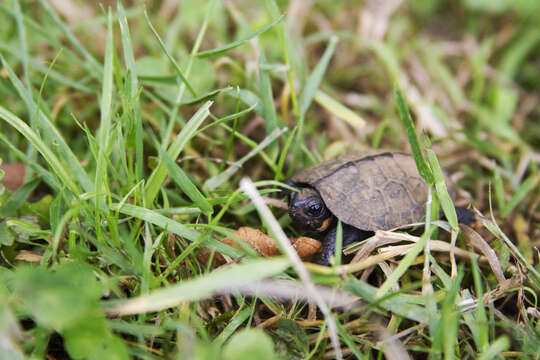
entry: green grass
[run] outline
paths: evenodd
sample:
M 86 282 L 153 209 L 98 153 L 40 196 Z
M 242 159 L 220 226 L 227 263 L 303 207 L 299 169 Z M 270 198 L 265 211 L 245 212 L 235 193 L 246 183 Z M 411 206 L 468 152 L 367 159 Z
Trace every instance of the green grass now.
M 317 1 L 312 7 L 299 0 L 300 9 L 278 0 L 249 3 L 238 1 L 182 1 L 176 9 L 152 3 L 146 8 L 116 3 L 74 2 L 75 7 L 56 8 L 47 1 L 6 0 L 0 5 L 0 140 L 0 163 L 25 163 L 25 182 L 12 191 L 0 184 L 0 337 L 0 353 L 7 359 L 77 358 L 300 359 L 344 358 L 375 359 L 406 353 L 412 358 L 537 358 L 540 345 L 538 245 L 540 237 L 540 94 L 538 3 L 531 1 L 404 2 L 392 13 L 382 36 L 376 35 L 377 26 L 361 22 L 384 19 L 364 2 Z M 437 220 L 440 208 L 449 222 L 429 222 L 420 237 L 382 234 L 344 251 L 368 249 L 377 238 L 380 243 L 358 262 L 350 265 L 338 255 L 330 268 L 299 262 L 286 245 L 280 245 L 287 257 L 263 258 L 241 240 L 239 249 L 220 242 L 242 226 L 260 229 L 283 241 L 282 227 L 289 236 L 298 235 L 284 209 L 264 206 L 240 179 L 249 176 L 263 197 L 280 197 L 276 185 L 297 170 L 348 151 L 364 151 L 372 147 L 412 151 L 420 173 L 429 185 L 428 219 Z M 483 216 L 471 230 L 460 227 L 442 169 L 455 176 L 459 205 L 472 204 Z M 210 263 L 219 252 L 231 263 L 217 270 Z M 329 289 L 339 295 L 341 307 L 332 308 Z M 352 298 L 364 300 L 345 307 L 343 300 Z M 0 178 L 11 178 L 13 173 L 0 170 Z

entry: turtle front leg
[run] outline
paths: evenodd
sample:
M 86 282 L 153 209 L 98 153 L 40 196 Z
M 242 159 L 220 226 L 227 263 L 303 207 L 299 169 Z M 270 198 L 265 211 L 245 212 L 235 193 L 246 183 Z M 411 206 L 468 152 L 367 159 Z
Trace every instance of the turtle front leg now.
M 464 224 L 469 226 L 470 225 L 475 221 L 475 216 L 474 212 L 463 207 L 456 206 L 455 208 L 457 217 L 459 223 Z
M 337 225 L 329 230 L 324 239 L 321 251 L 320 250 L 319 256 L 315 262 L 320 265 L 329 266 L 330 264 L 330 257 L 335 254 L 335 247 L 337 231 Z M 372 235 L 372 232 L 363 231 L 346 224 L 342 224 L 342 245 L 343 247 L 347 246 L 353 242 L 360 241 Z

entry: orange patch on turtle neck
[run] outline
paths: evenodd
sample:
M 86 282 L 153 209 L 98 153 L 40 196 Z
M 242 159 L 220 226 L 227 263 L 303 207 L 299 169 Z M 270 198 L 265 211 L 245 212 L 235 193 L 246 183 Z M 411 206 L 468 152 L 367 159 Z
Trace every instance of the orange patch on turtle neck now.
M 318 228 L 317 229 L 317 230 L 322 231 L 327 230 L 325 229 L 329 226 L 331 219 L 331 217 L 328 217 L 327 219 L 323 221 L 322 225 Z

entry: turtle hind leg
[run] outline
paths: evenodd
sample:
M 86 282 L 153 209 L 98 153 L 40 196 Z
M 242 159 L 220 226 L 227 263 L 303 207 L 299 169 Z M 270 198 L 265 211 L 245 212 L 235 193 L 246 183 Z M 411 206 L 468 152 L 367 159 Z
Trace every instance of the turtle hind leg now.
M 322 248 L 315 262 L 320 265 L 329 266 L 330 264 L 330 259 L 335 253 L 335 247 L 337 231 L 337 226 L 330 229 L 324 238 Z M 348 246 L 350 244 L 354 242 L 363 240 L 373 235 L 373 232 L 366 231 L 360 230 L 352 226 L 346 224 L 342 224 L 342 247 Z

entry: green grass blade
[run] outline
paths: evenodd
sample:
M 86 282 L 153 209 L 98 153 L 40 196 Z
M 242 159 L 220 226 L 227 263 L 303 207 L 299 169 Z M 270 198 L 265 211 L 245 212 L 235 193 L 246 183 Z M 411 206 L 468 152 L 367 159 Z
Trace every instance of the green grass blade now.
M 26 84 L 30 87 L 31 85 L 29 70 L 29 64 L 28 47 L 26 39 L 26 33 L 24 23 L 23 16 L 21 12 L 20 4 L 19 0 L 14 0 L 14 11 L 16 22 L 19 42 L 20 46 L 21 60 L 23 68 L 23 76 Z
M 143 136 L 142 119 L 140 101 L 140 97 L 138 96 L 139 86 L 135 62 L 133 46 L 132 46 L 130 33 L 125 11 L 121 1 L 118 1 L 117 6 L 118 10 L 124 59 L 128 73 L 130 85 L 130 95 L 132 102 L 133 117 L 135 132 L 135 166 L 136 182 L 138 182 L 142 179 L 143 173 L 143 155 L 144 149 Z
M 284 133 L 288 128 L 276 128 L 273 133 L 266 137 L 265 139 L 242 158 L 233 164 L 223 172 L 207 180 L 204 184 L 206 189 L 213 190 L 220 186 L 224 182 L 226 181 L 240 169 L 245 162 L 263 150 L 267 146 Z
M 334 266 L 338 266 L 341 265 L 342 261 L 343 239 L 343 235 L 342 226 L 341 220 L 338 219 L 336 235 L 335 252 L 335 259 Z
M 431 233 L 435 227 L 430 227 L 430 233 L 426 232 L 421 236 L 419 241 L 415 243 L 391 274 L 384 282 L 377 291 L 376 295 L 377 299 L 383 297 L 399 279 L 408 269 L 413 263 L 416 258 L 424 248 L 426 243 L 431 237 Z
M 337 36 L 333 36 L 330 41 L 318 64 L 316 66 L 308 78 L 299 98 L 299 108 L 301 117 L 303 117 L 311 104 L 325 73 L 336 47 L 338 40 Z M 299 134 L 301 131 L 301 124 L 299 124 Z
M 176 159 L 187 143 L 192 137 L 202 123 L 209 115 L 209 109 L 212 103 L 208 102 L 200 108 L 183 128 L 169 148 L 167 152 L 170 158 Z M 149 206 L 151 205 L 158 193 L 167 175 L 167 166 L 162 162 L 159 164 L 152 173 L 145 187 L 145 203 Z
M 395 93 L 396 103 L 401 121 L 406 132 L 414 159 L 419 173 L 428 185 L 432 185 L 434 181 L 432 173 L 428 166 L 424 157 L 418 136 L 415 129 L 413 121 L 404 98 L 400 89 L 396 85 Z
M 178 235 L 193 242 L 198 242 L 201 238 L 201 232 L 197 230 L 188 227 L 176 221 L 170 219 L 162 215 L 157 212 L 133 205 L 127 204 L 121 204 L 115 203 L 110 205 L 110 209 L 121 213 L 130 216 L 140 219 L 164 229 L 171 233 Z M 235 258 L 243 254 L 243 252 L 239 250 L 218 241 L 210 237 L 203 239 L 204 245 L 211 249 L 215 250 L 228 256 Z
M 533 174 L 526 179 L 519 187 L 508 203 L 502 208 L 501 212 L 501 216 L 505 217 L 511 213 L 517 205 L 521 203 L 524 198 L 537 186 L 540 179 L 540 174 Z
M 503 181 L 497 166 L 494 166 L 493 173 L 493 183 L 494 195 L 498 206 L 501 211 L 501 212 L 505 212 L 505 210 L 507 206 L 505 198 L 505 193 Z
M 10 112 L 1 106 L 0 107 L 0 118 L 4 120 L 22 134 L 37 150 L 44 158 L 53 171 L 67 187 L 76 195 L 80 195 L 81 192 L 77 185 L 72 180 L 71 175 L 63 165 L 54 153 L 32 129 L 27 124 Z
M 482 301 L 484 292 L 482 282 L 480 269 L 477 262 L 477 258 L 471 257 L 471 267 L 476 294 L 477 299 L 479 299 L 476 311 L 476 317 L 474 323 L 475 328 L 476 326 L 476 334 L 473 332 L 479 350 L 485 350 L 489 340 L 489 336 L 488 319 L 486 314 L 486 310 Z
M 248 307 L 238 312 L 234 317 L 218 336 L 214 340 L 212 345 L 220 347 L 238 330 L 238 327 L 244 323 L 248 319 L 251 314 L 252 310 Z
M 299 115 L 297 124 L 298 128 L 296 140 L 294 144 L 293 153 L 294 157 L 292 163 L 291 169 L 294 168 L 295 162 L 302 144 L 304 143 L 304 136 L 303 132 L 305 119 L 305 115 L 321 82 L 333 54 L 335 50 L 338 39 L 336 36 L 332 36 L 329 43 L 318 64 L 308 78 L 304 87 L 299 97 Z
M 291 101 L 294 115 L 298 118 L 300 113 L 298 103 L 296 92 L 294 85 L 293 76 L 293 72 L 291 66 L 291 62 L 289 56 L 289 46 L 288 42 L 291 36 L 286 36 L 286 26 L 284 22 L 281 22 L 278 27 L 278 32 L 280 40 L 285 66 L 286 66 L 287 80 L 291 93 Z M 276 1 L 277 0 L 266 0 L 266 4 L 269 11 L 272 17 L 277 17 L 280 13 L 280 9 Z
M 108 192 L 107 165 L 108 152 L 111 133 L 111 113 L 113 85 L 113 69 L 114 45 L 112 27 L 112 19 L 111 12 L 109 9 L 105 54 L 105 60 L 103 76 L 102 94 L 100 104 L 100 125 L 98 137 L 98 155 L 96 161 L 95 186 L 96 191 L 100 199 L 95 203 L 104 206 L 104 202 L 100 197 Z
M 324 92 L 318 89 L 314 97 L 315 101 L 324 108 L 331 113 L 341 119 L 353 126 L 359 128 L 363 128 L 366 124 L 365 120 L 353 111 Z
M 16 213 L 28 198 L 40 182 L 42 180 L 38 178 L 34 178 L 23 185 L 14 192 L 10 196 L 5 203 L 1 204 L 0 209 L 0 218 L 3 218 L 16 216 Z
M 502 352 L 506 351 L 510 347 L 510 343 L 509 339 L 505 336 L 501 336 L 495 340 L 492 344 L 488 346 L 486 350 L 482 352 L 478 358 L 478 360 L 489 360 L 493 359 L 500 358 Z
M 232 90 L 232 87 L 228 86 L 228 87 L 212 90 L 208 92 L 197 97 L 184 97 L 179 104 L 184 105 L 195 105 L 201 103 L 205 101 L 211 100 L 223 93 L 224 93 L 228 92 Z
M 65 160 L 70 170 L 70 174 L 75 176 L 83 189 L 87 192 L 94 192 L 94 184 L 68 145 L 63 137 L 58 131 L 49 118 L 39 109 L 38 123 L 44 139 L 48 143 L 55 144 L 55 148 L 56 152 L 60 158 Z M 23 85 L 0 53 L 0 61 L 4 67 L 11 82 L 26 105 L 30 114 L 34 114 L 36 110 L 36 105 L 29 92 Z M 75 184 L 71 180 L 70 183 Z
M 69 27 L 65 24 L 51 7 L 47 0 L 39 0 L 40 4 L 45 10 L 48 15 L 52 18 L 54 22 L 61 30 L 70 42 L 84 57 L 92 66 L 95 71 L 97 72 L 96 76 L 100 74 L 103 70 L 99 63 L 81 43 L 77 38 L 71 31 Z
M 42 179 L 45 182 L 54 189 L 59 190 L 61 187 L 56 178 L 46 169 L 41 166 L 35 162 L 32 162 L 25 154 L 15 147 L 15 145 L 2 133 L 0 133 L 0 141 L 4 142 L 11 152 L 20 159 L 26 164 L 34 170 Z
M 107 309 L 110 313 L 123 315 L 144 313 L 163 310 L 180 304 L 187 301 L 195 301 L 203 299 L 212 295 L 218 292 L 229 292 L 232 288 L 243 285 L 281 273 L 289 267 L 289 261 L 284 258 L 274 258 L 272 259 L 266 259 L 254 260 L 244 264 L 237 264 L 221 270 L 215 271 L 207 275 L 170 286 L 164 289 L 157 290 L 147 295 L 141 296 L 117 303 L 114 307 Z
M 245 43 L 261 34 L 268 30 L 281 21 L 285 17 L 282 15 L 271 23 L 254 32 L 250 34 L 244 38 L 230 43 L 221 47 L 214 49 L 201 52 L 196 55 L 200 58 L 205 58 L 221 54 L 227 51 L 237 47 Z
M 161 38 L 153 26 L 148 16 L 147 11 L 144 11 L 145 18 L 148 26 L 154 35 L 161 49 L 165 54 L 169 60 L 175 71 L 185 85 L 193 96 L 195 97 L 197 96 L 195 91 L 191 85 L 188 81 L 186 77 L 176 61 L 167 49 Z
M 273 97 L 272 89 L 269 72 L 261 67 L 266 61 L 263 51 L 259 56 L 259 78 L 263 112 L 262 117 L 265 121 L 266 131 L 267 135 L 271 134 L 279 125 Z M 270 158 L 274 159 L 277 154 L 277 144 L 273 144 L 269 146 Z
M 168 169 L 169 174 L 173 180 L 192 201 L 200 208 L 202 212 L 208 216 L 213 213 L 213 208 L 196 186 L 192 182 L 187 175 L 166 153 L 162 153 L 161 158 L 165 163 Z
M 377 296 L 378 289 L 375 287 L 363 281 L 357 280 L 350 280 L 344 284 L 344 289 L 352 293 L 361 297 L 369 303 L 409 319 L 421 322 L 427 322 L 428 319 L 426 311 L 422 306 L 418 305 L 418 300 L 414 299 L 412 296 L 403 294 L 392 294 L 384 298 Z
M 427 150 L 427 156 L 428 162 L 430 166 L 434 181 L 434 183 L 440 203 L 447 220 L 451 226 L 455 230 L 459 229 L 457 217 L 454 205 L 452 200 L 449 194 L 445 181 L 445 177 L 439 164 L 435 154 L 432 150 Z

